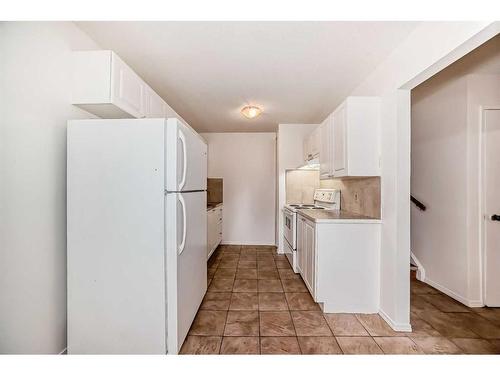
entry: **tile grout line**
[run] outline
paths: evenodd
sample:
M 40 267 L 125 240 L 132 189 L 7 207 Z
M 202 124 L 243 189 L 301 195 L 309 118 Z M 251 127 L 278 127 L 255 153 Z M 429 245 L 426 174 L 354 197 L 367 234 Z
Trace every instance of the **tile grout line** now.
M 288 308 L 288 312 L 290 316 L 291 321 L 294 329 L 295 335 L 296 336 L 294 336 L 297 342 L 300 354 L 303 355 L 303 352 L 298 339 L 296 327 L 295 325 L 288 301 L 284 290 L 283 282 L 280 274 L 280 278 L 279 278 L 281 285 L 282 283 L 283 294 Z

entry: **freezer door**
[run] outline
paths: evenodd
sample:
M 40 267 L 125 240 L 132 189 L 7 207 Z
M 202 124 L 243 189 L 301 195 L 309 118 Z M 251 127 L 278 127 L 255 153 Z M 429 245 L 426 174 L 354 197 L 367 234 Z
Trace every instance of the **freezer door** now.
M 167 190 L 172 192 L 206 190 L 207 168 L 207 145 L 196 132 L 175 118 L 171 118 L 167 120 L 166 138 L 165 142 L 166 146 L 166 158 L 165 162 L 166 172 L 165 174 L 166 178 L 165 184 Z
M 207 259 L 206 255 L 207 239 L 206 192 L 175 193 L 166 193 L 166 219 L 167 299 L 167 324 L 168 328 L 167 339 L 167 350 L 169 354 L 177 354 L 181 347 L 192 323 L 207 289 Z

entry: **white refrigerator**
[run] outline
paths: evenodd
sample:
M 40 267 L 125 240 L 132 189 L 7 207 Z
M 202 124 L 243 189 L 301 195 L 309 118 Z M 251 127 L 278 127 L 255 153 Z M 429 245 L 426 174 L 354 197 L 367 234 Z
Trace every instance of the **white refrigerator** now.
M 207 145 L 195 131 L 174 118 L 162 119 L 75 120 L 68 122 L 67 135 L 67 333 L 69 354 L 175 354 L 179 351 L 206 291 L 207 285 L 206 253 L 207 243 L 206 206 Z

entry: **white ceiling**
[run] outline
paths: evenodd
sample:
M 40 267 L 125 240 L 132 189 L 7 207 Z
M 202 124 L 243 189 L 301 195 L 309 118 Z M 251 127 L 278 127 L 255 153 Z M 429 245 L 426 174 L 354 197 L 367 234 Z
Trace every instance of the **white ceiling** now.
M 97 22 L 77 22 L 102 48 L 114 50 L 198 132 L 275 131 L 277 123 L 319 123 L 377 66 L 416 26 L 415 22 Z M 265 112 L 257 119 L 249 120 L 242 117 L 238 110 L 247 103 L 261 106 Z

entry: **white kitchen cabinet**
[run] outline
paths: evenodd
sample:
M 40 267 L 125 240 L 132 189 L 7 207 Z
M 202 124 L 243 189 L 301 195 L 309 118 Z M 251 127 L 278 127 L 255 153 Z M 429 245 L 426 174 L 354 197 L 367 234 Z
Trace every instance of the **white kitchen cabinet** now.
M 304 161 L 308 161 L 318 157 L 320 152 L 321 142 L 321 129 L 319 125 L 307 136 L 304 138 L 303 145 Z
M 172 117 L 183 119 L 115 53 L 109 50 L 100 50 L 96 51 L 74 51 L 72 58 L 72 92 L 71 103 L 102 118 L 153 118 L 157 117 L 161 118 Z
M 333 132 L 331 145 L 333 149 L 333 177 L 360 176 L 380 176 L 380 141 L 379 137 L 380 125 L 380 99 L 376 97 L 348 97 L 333 113 Z
M 318 156 L 320 152 L 321 132 L 320 126 L 317 126 L 315 130 L 312 133 L 310 137 L 310 144 L 309 148 L 313 158 L 319 157 Z
M 146 104 L 146 91 L 149 87 L 142 80 L 139 76 L 114 53 L 111 52 L 111 72 L 112 76 L 111 81 L 111 91 L 110 102 L 113 103 L 124 111 L 137 118 L 146 117 L 146 113 L 147 109 Z
M 334 175 L 339 175 L 345 171 L 346 149 L 346 134 L 345 130 L 346 126 L 346 108 L 344 102 L 333 114 L 333 155 Z
M 305 260 L 304 269 L 304 279 L 305 283 L 309 290 L 314 300 L 315 298 L 315 274 L 316 276 L 315 267 L 315 230 L 314 225 L 312 222 L 305 220 L 304 223 L 304 256 Z
M 301 218 L 302 217 L 297 217 L 297 245 L 296 243 L 297 249 L 297 269 L 298 273 L 302 275 L 305 269 L 304 265 L 305 263 L 305 219 Z
M 220 205 L 207 211 L 207 260 L 211 256 L 222 240 L 222 213 L 223 209 L 222 205 Z
M 377 313 L 379 309 L 380 249 L 380 221 L 375 219 L 371 220 L 328 220 L 316 222 L 310 220 L 299 213 L 297 220 L 297 233 L 298 239 L 297 248 L 298 270 L 314 300 L 319 303 L 325 313 Z
M 320 126 L 321 139 L 320 142 L 320 151 L 319 155 L 320 165 L 320 179 L 327 179 L 332 177 L 334 172 L 333 167 L 333 149 L 332 145 L 333 135 L 333 114 L 330 114 Z
M 153 90 L 148 87 L 146 90 L 144 98 L 146 99 L 144 105 L 146 109 L 145 113 L 146 117 L 151 118 L 162 118 L 169 117 L 168 114 L 167 105 L 160 96 L 153 91 Z
M 312 159 L 312 155 L 310 147 L 310 140 L 309 136 L 306 136 L 303 141 L 303 160 L 306 162 L 311 159 Z
M 314 223 L 300 216 L 299 215 L 297 226 L 297 266 L 299 274 L 300 274 L 314 299 L 315 296 L 315 234 Z

